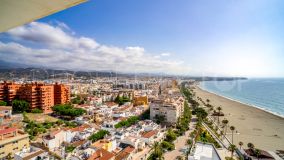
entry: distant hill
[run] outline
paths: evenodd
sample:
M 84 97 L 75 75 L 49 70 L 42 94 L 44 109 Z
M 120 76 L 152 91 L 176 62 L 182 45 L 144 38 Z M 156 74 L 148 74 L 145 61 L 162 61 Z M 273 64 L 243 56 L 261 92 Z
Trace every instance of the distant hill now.
M 154 77 L 173 78 L 186 79 L 190 79 L 198 81 L 222 81 L 227 80 L 225 81 L 231 80 L 246 79 L 248 78 L 243 77 L 215 77 L 187 76 L 177 76 L 161 73 L 125 73 L 110 71 L 78 71 L 59 69 L 51 69 L 40 67 L 31 67 L 26 65 L 15 63 L 11 63 L 0 60 L 0 80 L 9 80 L 13 79 L 24 78 L 27 80 L 32 80 L 34 79 L 39 80 L 43 80 L 57 78 L 76 78 L 80 77 L 82 79 L 88 79 L 98 77 L 117 77 L 115 76 L 122 77 Z

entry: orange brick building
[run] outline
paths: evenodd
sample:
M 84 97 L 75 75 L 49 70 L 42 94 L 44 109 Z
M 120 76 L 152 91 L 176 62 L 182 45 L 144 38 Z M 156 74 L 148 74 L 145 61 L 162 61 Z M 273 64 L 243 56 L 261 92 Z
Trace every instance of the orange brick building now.
M 37 108 L 42 109 L 44 113 L 48 113 L 52 112 L 51 107 L 54 106 L 54 89 L 53 85 L 38 84 L 36 83 L 34 84 L 26 84 L 21 86 L 18 91 L 19 99 L 27 101 L 29 103 L 30 107 L 31 110 Z
M 52 112 L 51 107 L 57 104 L 65 104 L 69 102 L 70 102 L 70 87 L 62 84 L 58 84 L 56 83 L 55 85 L 51 84 L 36 83 L 28 84 L 21 84 L 9 83 L 3 82 L 5 83 L 0 84 L 0 100 L 6 101 L 10 104 L 14 99 L 18 99 L 27 101 L 29 103 L 30 107 L 31 110 L 37 108 L 42 109 L 44 113 L 48 113 Z
M 65 84 L 60 84 L 56 83 L 54 86 L 54 104 L 64 104 L 70 102 L 70 86 L 64 85 Z
M 6 102 L 10 104 L 17 96 L 17 92 L 21 86 L 20 84 L 16 84 L 12 82 L 5 82 L 0 84 L 0 100 L 6 101 Z

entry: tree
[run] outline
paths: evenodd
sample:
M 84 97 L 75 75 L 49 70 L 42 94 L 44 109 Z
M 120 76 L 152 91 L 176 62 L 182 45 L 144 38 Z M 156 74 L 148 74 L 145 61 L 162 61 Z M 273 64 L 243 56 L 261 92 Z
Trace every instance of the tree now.
M 72 118 L 82 115 L 85 113 L 86 113 L 86 111 L 80 108 L 75 108 L 72 106 L 68 104 L 63 104 L 59 105 L 56 105 L 52 107 L 52 110 L 57 114 L 66 116 L 70 116 Z
M 258 160 L 261 153 L 261 151 L 259 149 L 255 149 L 255 154 L 257 158 Z
M 210 100 L 208 99 L 206 99 L 206 101 L 209 105 Z
M 163 152 L 162 152 L 160 144 L 158 142 L 154 142 L 153 149 L 153 159 L 157 159 L 161 160 L 163 156 Z
M 219 126 L 219 122 L 221 121 L 219 121 L 221 113 L 222 108 L 219 106 L 218 108 L 217 106 L 218 114 L 218 124 Z
M 157 124 L 163 124 L 165 121 L 165 116 L 163 115 L 155 115 L 155 117 L 154 117 Z
M 194 111 L 196 115 L 198 118 L 199 119 L 201 120 L 206 118 L 208 115 L 208 113 L 202 108 L 196 108 Z
M 126 120 L 121 121 L 115 125 L 115 128 L 120 128 L 126 126 L 124 127 L 128 127 L 138 122 L 139 121 L 139 117 L 135 116 L 131 116 L 133 117 L 130 117 Z
M 21 113 L 28 110 L 29 108 L 29 103 L 23 100 L 13 100 L 12 103 L 12 109 L 14 113 Z
M 122 105 L 127 102 L 130 102 L 130 98 L 126 97 L 128 96 L 124 96 L 120 97 L 119 95 L 115 98 L 114 102 L 115 102 L 120 105 Z
M 230 126 L 230 130 L 232 131 L 232 145 L 233 143 L 233 136 L 235 128 L 234 126 Z
M 232 144 L 231 144 L 228 149 L 230 152 L 231 150 L 231 158 L 233 158 L 233 154 L 236 149 L 236 146 Z
M 224 135 L 225 137 L 227 130 L 227 126 L 229 125 L 227 125 L 229 121 L 227 119 L 223 119 L 222 122 L 222 123 L 224 126 Z
M 0 101 L 0 106 L 6 106 L 8 104 L 4 101 Z
M 241 141 L 239 142 L 240 150 L 243 145 L 243 142 Z
M 175 147 L 173 146 L 175 145 L 167 141 L 162 141 L 161 146 L 163 149 L 169 150 L 171 150 L 169 151 L 174 150 Z
M 170 128 L 167 132 L 165 140 L 169 142 L 174 142 L 172 141 L 176 140 L 177 137 L 173 130 Z
M 31 109 L 31 113 L 42 113 L 44 112 L 40 109 L 36 108 L 32 110 Z
M 252 150 L 254 150 L 254 144 L 249 142 L 247 145 L 248 148 Z
M 96 133 L 95 133 L 89 137 L 89 141 L 90 139 L 93 143 L 94 142 L 98 140 L 103 139 L 105 135 L 109 134 L 109 132 L 105 130 L 100 130 Z

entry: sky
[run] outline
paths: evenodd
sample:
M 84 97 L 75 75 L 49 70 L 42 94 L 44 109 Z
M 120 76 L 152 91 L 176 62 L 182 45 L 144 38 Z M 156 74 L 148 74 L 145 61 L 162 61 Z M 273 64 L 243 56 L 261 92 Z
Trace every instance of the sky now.
M 26 25 L 15 28 L 0 34 L 0 61 L 12 63 L 20 63 L 25 65 L 58 69 L 114 71 L 132 73 L 165 73 L 179 75 L 204 76 L 234 76 L 257 77 L 284 77 L 284 0 L 278 0 L 158 0 L 91 0 L 87 2 L 54 14 Z

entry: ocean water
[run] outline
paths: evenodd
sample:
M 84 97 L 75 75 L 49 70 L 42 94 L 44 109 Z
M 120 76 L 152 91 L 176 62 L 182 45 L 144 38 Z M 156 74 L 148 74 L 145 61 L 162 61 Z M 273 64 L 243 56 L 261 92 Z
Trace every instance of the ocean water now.
M 201 82 L 199 86 L 203 89 L 208 91 L 230 99 L 246 104 L 259 108 L 272 113 L 279 116 L 284 117 L 284 79 L 251 79 L 245 80 L 223 81 L 207 81 Z

